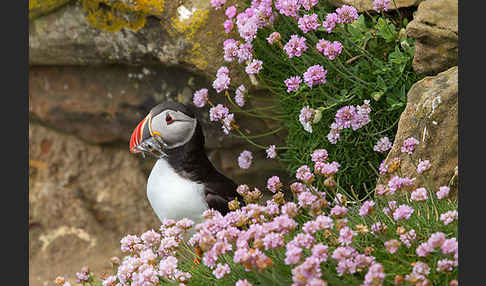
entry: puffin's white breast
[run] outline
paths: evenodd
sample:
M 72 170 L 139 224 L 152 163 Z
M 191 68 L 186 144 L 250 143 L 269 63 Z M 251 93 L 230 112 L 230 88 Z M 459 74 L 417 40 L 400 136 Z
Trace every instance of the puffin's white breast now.
M 148 179 L 147 186 L 147 197 L 154 211 L 161 221 L 165 218 L 177 220 L 184 218 L 188 218 L 192 220 L 196 223 L 202 221 L 202 214 L 208 207 L 204 194 L 204 185 L 193 182 L 177 174 L 165 159 L 159 159 L 155 164 Z

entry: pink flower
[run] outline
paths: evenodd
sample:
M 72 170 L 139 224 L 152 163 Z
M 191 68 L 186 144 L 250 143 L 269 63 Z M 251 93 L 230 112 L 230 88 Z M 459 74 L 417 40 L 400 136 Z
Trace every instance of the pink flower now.
M 244 85 L 240 85 L 235 92 L 235 101 L 238 106 L 243 107 L 245 103 L 244 94 L 245 96 L 246 90 L 246 89 Z
M 401 244 L 401 242 L 395 239 L 391 239 L 393 240 L 389 240 L 384 243 L 385 246 L 387 251 L 388 252 L 392 254 L 396 253 L 398 249 Z
M 442 246 L 442 245 L 446 239 L 446 235 L 442 232 L 435 232 L 437 233 L 433 233 L 429 238 L 427 242 L 430 248 L 433 249 L 437 248 Z
M 446 186 L 442 186 L 440 187 L 438 192 L 436 192 L 436 194 L 438 198 L 438 199 L 442 199 L 447 197 L 449 195 L 450 189 L 450 188 Z
M 224 277 L 227 274 L 229 274 L 231 270 L 228 264 L 224 264 L 218 263 L 215 270 L 213 271 L 213 275 L 217 278 L 215 279 L 220 279 Z
M 369 215 L 373 210 L 374 205 L 375 205 L 374 201 L 373 201 L 368 200 L 364 202 L 359 211 L 359 215 L 364 217 L 365 216 Z
M 350 23 L 358 19 L 358 14 L 356 8 L 353 7 L 348 5 L 344 5 L 341 7 L 336 9 L 336 13 L 338 18 L 338 22 L 343 24 Z
M 455 263 L 455 261 L 448 259 L 442 259 L 437 261 L 437 271 L 442 272 L 449 272 L 453 270 L 453 266 L 454 267 L 458 265 Z
M 342 244 L 340 245 L 346 246 L 350 244 L 351 244 L 353 238 L 357 233 L 351 229 L 347 226 L 345 226 L 340 229 L 338 241 Z
M 177 268 L 178 261 L 176 257 L 172 256 L 170 256 L 166 258 L 161 260 L 159 264 L 159 267 L 160 273 L 164 278 L 168 278 L 172 276 L 174 272 Z
M 451 223 L 458 218 L 458 212 L 455 210 L 451 211 L 449 211 L 440 215 L 440 220 L 446 225 L 450 224 Z
M 315 173 L 320 175 L 324 175 L 328 177 L 336 173 L 339 169 L 340 165 L 338 162 L 334 161 L 332 163 L 316 162 L 314 171 Z
M 409 248 L 411 247 L 411 243 L 416 239 L 416 234 L 414 229 L 411 229 L 411 230 L 405 233 L 400 235 L 400 238 L 401 242 L 405 244 L 407 248 Z
M 247 150 L 246 150 L 241 153 L 240 154 L 238 158 L 238 164 L 240 168 L 244 169 L 248 169 L 251 165 L 253 157 L 251 152 Z
M 275 2 L 275 6 L 278 11 L 282 14 L 286 16 L 295 17 L 297 17 L 297 11 L 300 9 L 301 5 L 300 0 L 276 0 Z
M 317 200 L 317 196 L 313 195 L 311 192 L 307 191 L 303 192 L 298 195 L 298 202 L 299 206 L 304 207 L 310 207 L 315 200 Z
M 302 248 L 298 247 L 296 244 L 292 243 L 289 242 L 286 247 L 286 257 L 284 261 L 287 265 L 297 264 L 300 260 L 302 256 Z
M 419 141 L 413 137 L 411 137 L 406 139 L 405 139 L 401 148 L 401 152 L 406 153 L 410 155 L 412 154 L 416 147 L 419 143 Z
M 383 11 L 388 11 L 391 0 L 374 0 L 373 3 L 373 10 L 374 10 L 379 13 Z
M 401 219 L 406 219 L 408 220 L 413 212 L 414 212 L 414 209 L 407 205 L 401 205 L 394 211 L 393 216 L 393 218 L 397 221 Z
M 284 82 L 287 87 L 287 92 L 289 92 L 289 93 L 298 89 L 302 81 L 301 77 L 299 76 L 294 76 L 285 80 Z
M 412 192 L 411 196 L 411 200 L 416 201 L 424 201 L 428 199 L 428 194 L 426 189 L 422 187 L 423 188 L 418 188 Z
M 278 176 L 271 176 L 267 181 L 267 189 L 268 189 L 273 193 L 275 193 L 280 190 L 283 186 Z
M 153 229 L 145 232 L 140 236 L 144 243 L 146 247 L 151 247 L 156 245 L 156 244 L 160 243 L 160 238 L 161 238 L 160 234 L 156 232 Z
M 354 120 L 356 115 L 354 106 L 344 106 L 337 111 L 335 115 L 335 123 L 337 124 L 339 129 L 349 128 Z
M 315 239 L 312 235 L 305 233 L 299 233 L 287 244 L 294 244 L 299 247 L 303 248 L 310 249 L 313 244 L 314 244 L 315 240 Z
M 426 257 L 429 253 L 433 251 L 433 249 L 429 244 L 428 242 L 422 242 L 416 249 L 416 254 L 420 257 Z
M 288 202 L 281 206 L 281 213 L 286 215 L 289 217 L 295 217 L 298 213 L 299 210 L 297 205 L 293 202 Z
M 231 20 L 228 19 L 224 21 L 223 25 L 225 33 L 228 34 L 231 32 L 234 26 L 234 22 Z
M 417 165 L 417 170 L 416 170 L 418 174 L 420 174 L 424 172 L 430 168 L 431 166 L 431 164 L 429 160 L 423 160 L 425 161 L 419 160 L 418 167 Z
M 263 62 L 260 60 L 253 59 L 253 61 L 246 66 L 245 71 L 246 73 L 250 75 L 251 74 L 258 74 L 262 67 Z
M 310 183 L 313 181 L 314 177 L 314 175 L 310 172 L 310 168 L 306 165 L 303 165 L 299 167 L 296 172 L 296 178 L 304 182 L 305 183 Z
M 223 45 L 224 55 L 223 57 L 225 61 L 230 62 L 231 62 L 237 58 L 239 47 L 239 42 L 233 39 L 228 39 L 224 41 Z M 229 76 L 229 70 L 228 73 L 224 72 L 220 75 L 226 74 L 226 76 Z
M 230 6 L 226 9 L 225 14 L 229 19 L 230 17 L 230 19 L 235 17 L 237 13 L 237 10 L 235 6 Z
M 130 252 L 134 251 L 133 246 L 136 244 L 141 243 L 141 239 L 138 236 L 134 235 L 128 235 L 124 237 L 123 237 L 120 242 L 121 244 L 121 251 L 124 252 Z
M 221 104 L 219 104 L 216 106 L 211 108 L 209 112 L 210 114 L 210 121 L 218 121 L 223 119 L 228 116 L 230 110 Z
M 325 70 L 322 66 L 318 65 L 314 65 L 310 67 L 309 67 L 306 72 L 303 73 L 304 81 L 311 89 L 314 85 L 324 84 L 326 82 L 326 78 L 327 70 Z
M 308 11 L 313 7 L 320 1 L 318 0 L 300 0 L 301 5 L 305 8 L 304 9 Z
M 328 157 L 328 153 L 326 149 L 315 149 L 311 155 L 311 160 L 314 162 L 321 162 L 326 161 Z
M 367 273 L 364 278 L 363 286 L 378 286 L 382 285 L 383 282 L 385 277 L 383 266 L 379 263 L 373 263 L 369 268 Z
M 328 246 L 321 243 L 319 243 L 314 245 L 311 251 L 312 252 L 312 256 L 318 259 L 320 263 L 321 263 L 327 260 L 328 256 Z
M 280 41 L 281 37 L 280 33 L 276 32 L 272 32 L 266 39 L 269 44 L 272 45 L 277 42 Z
M 265 250 L 272 249 L 280 247 L 284 245 L 284 241 L 282 235 L 278 233 L 272 232 L 268 234 L 263 238 L 263 243 Z
M 389 139 L 389 138 L 385 136 L 377 141 L 377 142 L 373 148 L 374 151 L 383 153 L 387 151 L 392 148 L 392 144 Z
M 270 145 L 268 149 L 266 149 L 267 158 L 274 159 L 276 156 L 277 155 L 275 150 L 276 146 L 274 145 Z
M 214 80 L 212 85 L 215 90 L 219 93 L 224 90 L 225 90 L 229 87 L 230 83 L 229 70 L 225 67 L 224 66 L 220 68 L 217 73 L 217 78 Z
M 204 88 L 195 92 L 193 97 L 193 101 L 194 105 L 200 108 L 204 107 L 208 100 L 208 89 Z
M 452 238 L 444 241 L 444 242 L 440 247 L 443 254 L 456 253 L 457 253 L 458 249 L 458 244 L 456 238 Z
M 212 7 L 216 10 L 220 9 L 226 2 L 226 0 L 211 0 L 210 2 Z
M 247 42 L 248 43 L 241 44 L 239 49 L 237 53 L 238 61 L 240 64 L 248 60 L 250 60 L 253 58 L 252 49 L 252 44 Z
M 316 30 L 320 25 L 318 21 L 318 17 L 317 14 L 313 14 L 309 15 L 305 15 L 298 19 L 298 27 L 305 33 L 310 32 L 308 31 Z
M 238 280 L 235 284 L 235 286 L 252 286 L 251 282 L 250 284 L 246 279 L 242 280 Z
M 322 25 L 326 30 L 329 33 L 333 32 L 332 31 L 335 27 L 338 22 L 338 15 L 335 13 L 330 13 L 326 15 L 326 19 L 323 23 Z
M 287 54 L 289 58 L 298 57 L 302 55 L 307 49 L 308 48 L 305 43 L 307 38 L 303 37 L 299 37 L 298 35 L 291 35 L 291 37 L 289 41 L 285 44 L 283 49 L 284 49 Z
M 343 206 L 335 205 L 331 210 L 330 215 L 333 216 L 339 217 L 340 216 L 344 216 L 347 212 L 347 208 Z
M 335 59 L 342 51 L 343 47 L 341 43 L 338 41 L 331 42 L 326 40 L 320 39 L 316 45 L 316 49 L 320 52 L 322 53 L 331 60 Z

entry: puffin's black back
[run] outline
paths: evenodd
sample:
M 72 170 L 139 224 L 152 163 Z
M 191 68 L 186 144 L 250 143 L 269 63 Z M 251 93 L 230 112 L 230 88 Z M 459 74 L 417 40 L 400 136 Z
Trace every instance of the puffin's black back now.
M 171 166 L 177 173 L 186 178 L 205 185 L 205 193 L 209 208 L 217 210 L 224 215 L 229 211 L 227 203 L 237 197 L 240 202 L 243 202 L 243 198 L 236 192 L 237 184 L 217 171 L 209 160 L 206 155 L 204 146 L 205 142 L 204 134 L 200 125 L 200 120 L 196 116 L 194 111 L 190 108 L 182 104 L 175 102 L 165 102 L 154 107 L 151 111 L 152 114 L 157 114 L 164 110 L 169 109 L 182 112 L 189 116 L 197 119 L 196 129 L 190 141 L 179 147 L 172 149 L 166 150 L 168 157 L 168 161 Z

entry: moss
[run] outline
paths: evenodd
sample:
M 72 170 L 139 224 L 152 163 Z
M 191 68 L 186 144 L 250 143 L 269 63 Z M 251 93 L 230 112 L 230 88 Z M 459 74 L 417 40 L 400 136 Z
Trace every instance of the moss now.
M 33 20 L 54 10 L 72 1 L 73 0 L 29 0 L 29 20 Z

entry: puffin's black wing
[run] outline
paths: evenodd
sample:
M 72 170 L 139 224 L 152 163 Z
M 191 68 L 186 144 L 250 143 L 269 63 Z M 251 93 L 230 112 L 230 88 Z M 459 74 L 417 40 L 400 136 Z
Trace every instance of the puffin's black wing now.
M 230 179 L 221 174 L 215 170 L 212 172 L 204 183 L 205 187 L 206 199 L 209 208 L 212 208 L 218 211 L 223 215 L 229 212 L 228 203 L 237 197 L 239 202 L 243 204 L 243 198 L 236 191 L 237 185 Z

